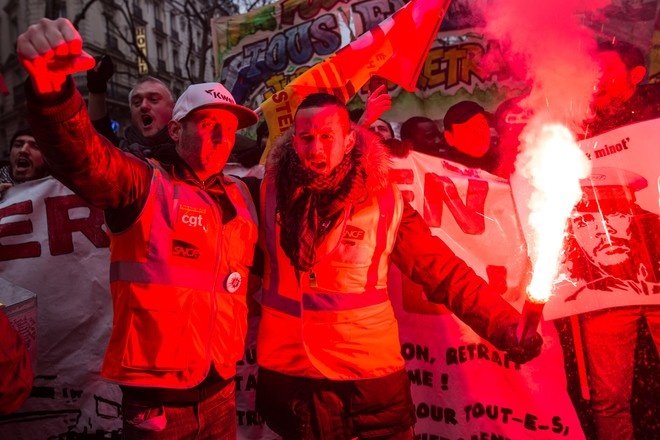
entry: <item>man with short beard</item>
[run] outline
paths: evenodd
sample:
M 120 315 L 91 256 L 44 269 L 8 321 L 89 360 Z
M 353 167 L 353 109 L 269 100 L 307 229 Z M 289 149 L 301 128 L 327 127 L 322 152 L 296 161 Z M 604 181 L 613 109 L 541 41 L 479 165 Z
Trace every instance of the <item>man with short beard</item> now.
M 436 157 L 443 157 L 446 153 L 446 145 L 443 144 L 442 135 L 436 123 L 429 118 L 422 116 L 412 116 L 401 125 L 400 134 L 401 141 L 404 145 L 406 150 L 413 150 Z
M 586 291 L 614 292 L 618 289 L 632 290 L 640 294 L 648 294 L 649 287 L 647 282 L 655 279 L 660 263 L 653 261 L 652 255 L 660 255 L 656 249 L 660 243 L 650 239 L 656 231 L 640 229 L 642 225 L 649 227 L 659 220 L 657 215 L 644 210 L 634 202 L 634 192 L 645 188 L 649 184 L 643 177 L 632 172 L 608 167 L 593 168 L 592 175 L 600 176 L 600 180 L 586 179 L 582 199 L 576 206 L 574 215 L 570 219 L 568 249 L 568 258 L 572 262 L 570 270 L 573 277 L 585 280 L 585 284 L 565 300 L 571 302 Z
M 15 184 L 42 178 L 49 174 L 48 167 L 43 158 L 30 128 L 20 128 L 12 137 L 10 143 L 10 151 L 9 164 L 5 165 L 0 168 L 0 190 L 3 190 Z
M 593 118 L 584 121 L 584 137 L 590 137 L 627 125 L 660 117 L 660 83 L 643 83 L 647 73 L 645 57 L 640 49 L 622 40 L 609 41 L 598 43 L 596 57 L 601 69 L 601 77 L 591 104 L 592 110 L 594 114 Z
M 429 300 L 449 307 L 456 315 L 515 362 L 524 363 L 540 355 L 543 338 L 535 331 L 518 340 L 516 330 L 520 315 L 441 240 L 432 234 L 428 226 L 388 179 L 389 159 L 385 146 L 367 129 L 350 123 L 348 108 L 333 95 L 319 93 L 306 96 L 295 113 L 293 135 L 283 137 L 271 152 L 262 189 L 260 228 L 266 263 L 262 296 L 262 314 L 257 341 L 258 365 L 257 408 L 269 427 L 286 439 L 357 438 L 412 440 L 415 412 L 399 339 L 398 326 L 387 289 L 389 264 L 394 263 L 402 273 L 423 286 Z

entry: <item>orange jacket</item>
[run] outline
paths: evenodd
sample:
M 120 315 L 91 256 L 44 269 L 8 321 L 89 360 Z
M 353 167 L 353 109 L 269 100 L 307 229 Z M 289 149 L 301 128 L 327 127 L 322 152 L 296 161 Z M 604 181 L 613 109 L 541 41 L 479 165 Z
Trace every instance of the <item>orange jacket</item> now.
M 399 190 L 392 184 L 383 192 L 353 207 L 352 211 L 341 219 L 317 249 L 318 260 L 310 272 L 300 274 L 300 282 L 296 277 L 294 269 L 279 244 L 280 230 L 276 219 L 274 185 L 267 179 L 262 187 L 262 211 L 266 256 L 262 303 L 263 308 L 257 347 L 259 365 L 288 375 L 346 380 L 380 377 L 402 369 L 405 364 L 401 355 L 397 324 L 387 291 L 387 272 L 397 227 L 401 219 L 403 202 Z
M 235 363 L 242 357 L 247 317 L 246 299 L 248 268 L 252 261 L 257 232 L 255 214 L 247 189 L 241 181 L 225 178 L 225 188 L 239 215 L 223 226 L 218 206 L 201 189 L 172 179 L 155 166 L 147 201 L 138 219 L 124 232 L 111 235 L 111 265 L 110 274 L 114 313 L 113 327 L 102 370 L 103 377 L 124 385 L 176 388 L 188 388 L 197 385 L 207 376 L 212 361 L 222 377 L 229 378 L 235 375 Z

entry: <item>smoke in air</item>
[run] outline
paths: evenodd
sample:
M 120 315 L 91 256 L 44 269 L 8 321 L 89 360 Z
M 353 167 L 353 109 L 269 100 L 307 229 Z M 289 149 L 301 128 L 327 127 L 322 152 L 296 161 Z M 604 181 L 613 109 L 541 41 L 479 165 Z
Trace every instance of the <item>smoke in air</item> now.
M 485 8 L 487 37 L 500 41 L 507 50 L 512 70 L 529 83 L 529 93 L 519 104 L 532 115 L 520 137 L 521 144 L 516 163 L 516 172 L 526 179 L 526 184 L 530 186 L 528 252 L 533 265 L 532 279 L 527 289 L 531 300 L 544 303 L 549 297 L 557 272 L 567 218 L 581 195 L 579 180 L 590 173 L 590 164 L 575 140 L 575 134 L 588 113 L 589 105 L 599 78 L 598 66 L 593 56 L 596 43 L 595 35 L 579 22 L 579 13 L 599 9 L 609 4 L 609 0 L 560 0 L 549 2 L 531 2 L 527 0 L 494 0 Z

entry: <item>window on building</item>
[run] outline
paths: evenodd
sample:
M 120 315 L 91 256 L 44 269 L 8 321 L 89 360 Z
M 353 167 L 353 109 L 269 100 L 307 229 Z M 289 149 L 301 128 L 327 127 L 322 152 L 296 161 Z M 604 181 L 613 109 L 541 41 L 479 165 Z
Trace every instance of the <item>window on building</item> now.
M 157 54 L 157 66 L 159 71 L 162 72 L 166 71 L 165 52 L 165 50 L 162 42 L 157 42 L 156 46 Z
M 170 23 L 171 35 L 174 40 L 179 41 L 180 41 L 179 28 L 177 17 L 177 15 L 173 10 L 170 14 Z
M 62 17 L 67 17 L 67 13 L 66 2 L 65 0 L 48 0 L 46 3 L 45 15 L 47 18 L 54 19 Z
M 159 2 L 155 2 L 154 5 L 154 10 L 155 26 L 157 30 L 161 32 L 165 32 L 163 20 L 163 9 Z
M 176 19 L 176 14 L 172 11 L 170 14 L 170 22 L 171 30 L 174 31 L 178 31 L 179 28 L 178 23 Z
M 156 46 L 157 54 L 157 58 L 160 59 L 164 59 L 164 52 L 163 45 L 161 42 L 157 42 Z
M 142 9 L 140 5 L 137 1 L 133 1 L 132 6 L 132 12 L 134 16 L 140 19 L 142 19 L 143 18 Z
M 182 73 L 181 69 L 181 65 L 179 56 L 179 52 L 177 49 L 173 49 L 172 54 L 172 60 L 174 68 L 174 73 L 180 77 Z

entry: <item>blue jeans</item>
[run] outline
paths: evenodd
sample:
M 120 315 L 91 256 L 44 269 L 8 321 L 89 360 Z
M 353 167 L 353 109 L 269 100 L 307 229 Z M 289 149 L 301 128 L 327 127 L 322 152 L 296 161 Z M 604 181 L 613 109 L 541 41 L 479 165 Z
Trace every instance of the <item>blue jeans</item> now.
M 233 380 L 216 393 L 198 402 L 164 402 L 152 400 L 143 400 L 138 397 L 124 393 L 122 400 L 123 424 L 123 438 L 128 440 L 135 439 L 155 440 L 178 439 L 236 440 L 237 436 L 237 427 L 235 393 L 235 384 Z
M 633 431 L 631 408 L 632 386 L 634 370 L 634 357 L 639 321 L 645 318 L 656 347 L 660 353 L 660 306 L 630 306 L 587 313 L 581 316 L 581 328 L 590 379 L 591 405 L 599 440 L 615 439 L 620 440 L 633 440 Z

